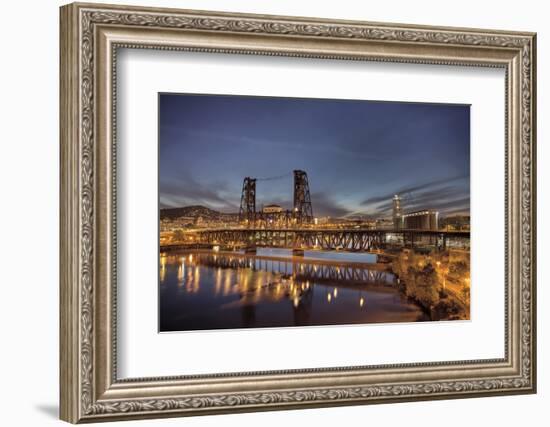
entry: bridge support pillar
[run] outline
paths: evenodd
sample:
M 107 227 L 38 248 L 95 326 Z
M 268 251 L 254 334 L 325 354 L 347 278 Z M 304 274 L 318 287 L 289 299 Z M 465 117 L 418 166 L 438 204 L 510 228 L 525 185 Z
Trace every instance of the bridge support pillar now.
M 304 255 L 304 250 L 301 248 L 293 248 L 292 251 L 292 256 L 299 256 L 303 257 Z

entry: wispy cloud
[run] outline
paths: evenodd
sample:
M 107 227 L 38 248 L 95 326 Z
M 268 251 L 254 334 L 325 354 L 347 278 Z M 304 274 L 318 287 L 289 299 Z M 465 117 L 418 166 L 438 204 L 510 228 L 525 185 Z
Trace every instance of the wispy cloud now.
M 431 181 L 416 185 L 405 186 L 398 189 L 394 192 L 368 198 L 362 201 L 361 205 L 365 206 L 365 214 L 372 216 L 390 215 L 393 205 L 392 199 L 395 194 L 401 195 L 402 199 L 402 207 L 404 211 L 412 211 L 424 209 L 435 209 L 446 215 L 451 212 L 460 212 L 464 213 L 469 211 L 470 205 L 469 185 L 464 185 L 464 181 L 468 181 L 468 175 L 460 175 Z
M 314 136 L 310 136 L 308 141 L 301 139 L 293 139 L 292 136 L 284 138 L 274 135 L 267 137 L 263 135 L 245 134 L 246 130 L 239 134 L 229 134 L 222 129 L 187 129 L 174 125 L 164 125 L 163 130 L 168 133 L 173 133 L 177 135 L 175 139 L 165 138 L 170 142 L 180 144 L 182 140 L 214 141 L 218 144 L 223 143 L 240 146 L 247 146 L 253 149 L 260 145 L 263 147 L 271 147 L 278 150 L 308 150 L 310 153 L 312 150 L 329 155 L 339 155 L 347 157 L 359 158 L 367 160 L 372 160 L 376 159 L 381 160 L 386 157 L 379 154 L 374 154 L 364 149 L 363 145 L 345 144 L 345 148 L 335 140 L 334 144 L 326 145 L 316 145 L 312 143 Z
M 160 137 L 160 205 L 176 207 L 199 204 L 221 211 L 238 211 L 242 179 L 246 176 L 276 176 L 295 169 L 306 170 L 310 179 L 314 215 L 347 216 L 354 215 L 387 216 L 391 211 L 391 199 L 395 193 L 402 194 L 404 210 L 432 208 L 447 212 L 469 209 L 469 107 L 464 106 L 409 103 L 277 98 L 201 95 L 163 95 L 160 99 L 159 129 Z M 292 207 L 292 186 L 287 182 L 259 183 L 257 209 L 264 203 L 277 203 L 287 209 Z
M 165 178 L 161 180 L 160 187 L 160 208 L 182 207 L 192 205 L 201 205 L 226 212 L 234 212 L 238 211 L 238 206 L 230 199 L 224 196 L 225 188 L 222 182 L 215 186 L 206 186 L 200 183 L 190 175 L 171 179 Z
M 316 192 L 311 193 L 311 197 L 313 212 L 314 216 L 319 217 L 325 216 L 336 217 L 343 217 L 349 215 L 351 211 L 336 201 L 326 192 Z M 293 201 L 288 198 L 276 198 L 270 198 L 266 200 L 261 199 L 257 200 L 257 209 L 262 209 L 262 203 L 276 204 L 286 209 L 292 209 L 293 205 Z
M 367 205 L 379 203 L 383 201 L 390 199 L 396 194 L 404 195 L 417 192 L 421 192 L 432 189 L 438 186 L 449 183 L 468 178 L 468 175 L 459 175 L 457 176 L 449 177 L 419 184 L 410 186 L 406 186 L 397 188 L 394 192 L 372 197 L 366 199 L 361 202 L 362 205 Z
M 343 217 L 349 215 L 351 211 L 337 202 L 325 192 L 318 192 L 311 194 L 312 203 L 315 216 L 320 216 Z

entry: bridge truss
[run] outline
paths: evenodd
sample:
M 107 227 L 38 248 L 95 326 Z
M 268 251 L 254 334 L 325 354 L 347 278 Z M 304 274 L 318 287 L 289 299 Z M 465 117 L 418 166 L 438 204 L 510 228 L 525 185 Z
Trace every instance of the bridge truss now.
M 263 247 L 286 248 L 305 248 L 329 250 L 340 250 L 363 252 L 370 252 L 396 245 L 402 247 L 413 247 L 421 245 L 429 245 L 445 250 L 448 245 L 449 239 L 462 242 L 462 246 L 469 247 L 470 232 L 458 232 L 419 230 L 378 230 L 366 229 L 362 230 L 338 229 L 334 230 L 320 229 L 246 229 L 220 229 L 200 230 L 193 233 L 198 239 L 194 242 L 210 245 L 219 245 L 229 247 Z

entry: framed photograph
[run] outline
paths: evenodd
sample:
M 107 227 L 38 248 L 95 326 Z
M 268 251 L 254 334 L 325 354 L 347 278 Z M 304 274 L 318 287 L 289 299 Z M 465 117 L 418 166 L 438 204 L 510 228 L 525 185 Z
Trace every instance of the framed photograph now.
M 61 7 L 61 314 L 61 418 L 71 423 L 525 393 L 536 391 L 536 331 L 535 34 L 527 33 L 87 4 L 73 4 Z

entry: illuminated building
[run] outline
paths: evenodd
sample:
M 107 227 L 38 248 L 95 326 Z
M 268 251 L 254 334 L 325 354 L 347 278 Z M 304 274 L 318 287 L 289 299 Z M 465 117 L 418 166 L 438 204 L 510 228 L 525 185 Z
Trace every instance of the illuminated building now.
M 392 199 L 393 203 L 393 225 L 395 229 L 400 229 L 402 224 L 402 215 L 401 204 L 401 200 L 400 196 L 396 194 Z
M 401 228 L 407 229 L 430 230 L 438 230 L 439 215 L 439 211 L 429 210 L 423 210 L 421 211 L 413 212 L 401 215 Z
M 453 216 L 448 216 L 444 218 L 440 219 L 440 224 L 439 224 L 442 229 L 450 230 L 451 231 L 455 230 L 470 231 L 470 215 L 455 215 Z
M 271 204 L 269 205 L 265 205 L 262 210 L 265 213 L 281 213 L 283 210 L 284 209 L 280 206 L 275 204 Z

